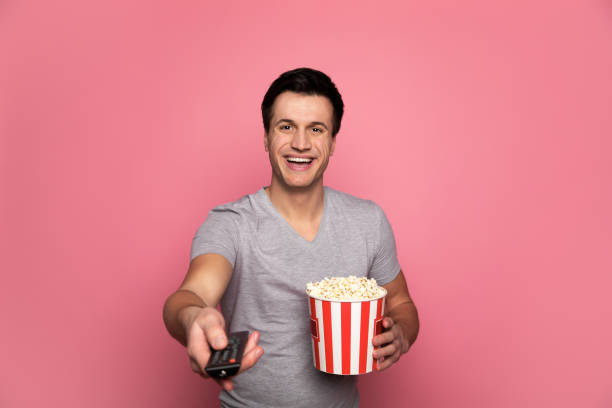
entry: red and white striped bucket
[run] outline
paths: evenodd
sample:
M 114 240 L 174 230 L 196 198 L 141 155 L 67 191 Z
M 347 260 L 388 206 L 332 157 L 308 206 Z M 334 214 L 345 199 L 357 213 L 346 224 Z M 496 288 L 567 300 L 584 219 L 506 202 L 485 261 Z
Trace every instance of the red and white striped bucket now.
M 372 338 L 383 331 L 382 320 L 384 313 L 386 290 L 383 296 L 375 299 L 364 301 L 328 301 L 309 296 L 309 303 L 314 365 L 318 370 L 332 374 L 346 375 L 365 374 L 377 369 L 377 363 L 372 356 L 373 349 Z

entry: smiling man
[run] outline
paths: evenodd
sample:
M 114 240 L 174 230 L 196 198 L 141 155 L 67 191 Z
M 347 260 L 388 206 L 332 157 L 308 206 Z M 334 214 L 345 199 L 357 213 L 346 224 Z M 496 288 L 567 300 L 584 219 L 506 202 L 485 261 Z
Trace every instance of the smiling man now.
M 374 358 L 378 359 L 378 370 L 384 370 L 394 364 L 416 339 L 419 326 L 417 314 L 397 259 L 394 236 L 385 214 L 376 204 L 324 186 L 323 174 L 334 151 L 344 109 L 342 98 L 330 78 L 321 72 L 306 67 L 284 73 L 272 83 L 262 102 L 265 149 L 268 153 L 272 169 L 270 185 L 231 203 L 213 209 L 194 237 L 189 270 L 180 288 L 168 298 L 164 307 L 164 320 L 169 333 L 186 347 L 192 370 L 206 379 L 204 370 L 213 349 L 223 349 L 227 344 L 226 332 L 251 330 L 239 374 L 231 379 L 217 380 L 221 387 L 221 407 L 357 407 L 359 403 L 355 376 L 332 375 L 318 371 L 313 365 L 308 308 L 305 292 L 306 284 L 326 277 L 355 275 L 373 278 L 388 291 L 383 333 L 374 337 Z

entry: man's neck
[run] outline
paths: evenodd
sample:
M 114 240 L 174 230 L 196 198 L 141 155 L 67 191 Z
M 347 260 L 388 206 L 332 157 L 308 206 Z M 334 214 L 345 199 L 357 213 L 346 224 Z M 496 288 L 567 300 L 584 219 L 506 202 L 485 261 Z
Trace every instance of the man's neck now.
M 318 182 L 306 188 L 292 188 L 282 184 L 273 177 L 270 186 L 265 189 L 274 207 L 288 220 L 292 220 L 300 222 L 319 221 L 324 207 L 324 191 L 322 179 Z

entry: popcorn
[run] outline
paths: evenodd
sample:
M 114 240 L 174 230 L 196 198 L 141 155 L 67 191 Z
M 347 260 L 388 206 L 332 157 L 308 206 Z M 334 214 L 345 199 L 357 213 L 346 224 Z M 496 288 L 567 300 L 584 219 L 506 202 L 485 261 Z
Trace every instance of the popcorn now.
M 379 286 L 374 278 L 360 277 L 350 276 L 348 277 L 339 277 L 325 278 L 321 281 L 307 284 L 306 291 L 308 295 L 322 299 L 336 301 L 341 300 L 360 301 L 378 298 L 385 295 L 385 289 Z

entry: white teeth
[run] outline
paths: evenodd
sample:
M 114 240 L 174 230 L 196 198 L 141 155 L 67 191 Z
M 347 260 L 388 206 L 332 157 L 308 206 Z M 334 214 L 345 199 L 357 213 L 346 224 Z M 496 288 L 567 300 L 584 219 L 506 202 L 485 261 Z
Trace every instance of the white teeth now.
M 291 162 L 303 163 L 310 162 L 312 161 L 312 159 L 306 158 L 305 158 L 291 157 L 286 159 Z

